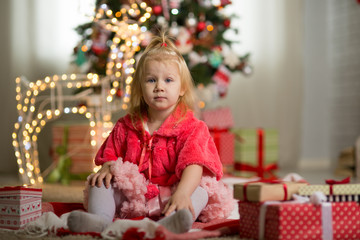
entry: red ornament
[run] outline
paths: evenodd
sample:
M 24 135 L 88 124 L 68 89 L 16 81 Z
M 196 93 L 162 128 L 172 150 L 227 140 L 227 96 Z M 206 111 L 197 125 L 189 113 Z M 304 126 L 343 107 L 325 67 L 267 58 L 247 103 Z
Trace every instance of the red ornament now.
M 229 4 L 231 4 L 231 1 L 229 0 L 221 0 L 221 6 L 223 7 Z
M 123 91 L 120 89 L 119 88 L 116 92 L 116 95 L 121 98 L 123 95 Z
M 162 7 L 163 6 L 157 5 L 152 8 L 153 9 L 153 13 L 157 16 L 161 14 L 163 10 Z
M 206 26 L 206 23 L 204 22 L 199 22 L 197 26 L 197 31 L 201 32 L 201 31 L 205 30 Z
M 223 25 L 227 28 L 231 27 L 230 26 L 230 22 L 231 24 L 230 19 L 226 19 L 223 21 Z

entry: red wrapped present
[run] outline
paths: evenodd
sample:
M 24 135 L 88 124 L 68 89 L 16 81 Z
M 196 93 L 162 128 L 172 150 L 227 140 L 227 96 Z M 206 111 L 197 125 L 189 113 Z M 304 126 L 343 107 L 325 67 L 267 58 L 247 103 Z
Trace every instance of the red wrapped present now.
M 226 130 L 222 130 L 210 129 L 210 133 L 213 138 L 220 157 L 220 159 L 224 166 L 230 166 L 232 167 L 234 163 L 234 135 Z
M 13 229 L 17 229 L 21 228 L 30 222 L 35 220 L 41 216 L 41 209 L 42 189 L 30 188 L 19 186 L 15 187 L 8 187 L 0 188 L 0 227 L 4 228 Z
M 202 111 L 202 118 L 209 128 L 210 129 L 229 129 L 233 127 L 234 123 L 232 114 L 230 108 L 224 107 L 220 108 L 213 109 Z
M 296 203 L 288 201 L 283 203 L 267 202 L 263 203 L 245 202 L 239 202 L 240 224 L 240 237 L 245 238 L 258 239 L 275 240 L 296 239 L 300 240 L 311 239 L 356 240 L 360 239 L 360 210 L 359 205 L 355 202 L 322 203 L 321 205 L 316 205 L 309 203 Z
M 224 168 L 224 172 L 231 172 L 234 164 L 234 134 L 228 130 L 233 126 L 233 120 L 231 110 L 228 108 L 219 108 L 217 109 L 207 110 L 202 113 L 202 118 L 205 122 L 209 128 L 210 133 L 213 138 L 219 154 L 221 162 L 223 163 Z

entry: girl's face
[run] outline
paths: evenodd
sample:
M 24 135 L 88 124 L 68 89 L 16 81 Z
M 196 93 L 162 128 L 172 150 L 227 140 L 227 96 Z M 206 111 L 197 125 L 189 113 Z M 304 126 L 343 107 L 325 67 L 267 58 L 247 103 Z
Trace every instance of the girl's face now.
M 141 86 L 143 97 L 149 108 L 149 111 L 153 113 L 159 112 L 166 113 L 170 114 L 175 108 L 177 103 L 180 96 L 183 96 L 185 91 L 181 87 L 181 79 L 178 67 L 178 65 L 170 60 L 166 62 L 162 61 L 151 60 L 146 63 L 145 67 L 145 71 L 144 78 L 141 82 Z

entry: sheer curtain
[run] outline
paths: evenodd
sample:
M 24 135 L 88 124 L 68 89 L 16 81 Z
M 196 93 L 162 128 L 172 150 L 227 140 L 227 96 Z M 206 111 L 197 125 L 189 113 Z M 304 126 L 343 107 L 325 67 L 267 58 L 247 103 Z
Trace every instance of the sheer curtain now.
M 346 147 L 353 146 L 356 140 L 360 135 L 360 27 L 360 4 L 356 1 L 341 1 L 331 0 L 328 7 L 328 23 L 329 49 L 331 82 L 331 134 L 331 155 L 334 160 L 332 164 L 336 163 L 337 158 L 341 150 Z
M 303 76 L 303 67 L 302 63 L 303 51 L 303 2 L 299 0 L 292 1 L 280 0 L 267 1 L 257 0 L 241 0 L 233 2 L 233 11 L 239 15 L 239 19 L 231 24 L 239 28 L 238 43 L 234 50 L 241 53 L 250 52 L 254 71 L 251 76 L 245 77 L 239 74 L 233 74 L 228 95 L 220 104 L 230 106 L 234 115 L 236 127 L 260 127 L 277 129 L 279 133 L 280 154 L 279 158 L 280 166 L 284 168 L 296 166 L 299 157 L 301 134 L 302 92 Z
M 12 32 L 11 36 L 12 42 L 13 67 L 12 71 L 18 75 L 25 75 L 31 80 L 36 80 L 36 78 L 43 78 L 47 75 L 67 73 L 74 48 L 77 42 L 80 38 L 74 29 L 80 24 L 90 20 L 90 18 L 86 18 L 81 11 L 81 7 L 84 1 L 78 0 L 54 0 L 50 1 L 44 0 L 29 0 L 25 1 L 19 0 L 12 0 L 12 6 L 11 13 Z
M 13 149 L 11 136 L 17 116 L 15 96 L 15 78 L 19 76 L 25 76 L 31 81 L 44 78 L 49 75 L 67 73 L 69 70 L 69 63 L 71 62 L 73 49 L 76 45 L 79 37 L 73 28 L 89 20 L 83 13 L 82 7 L 87 8 L 91 0 L 53 0 L 49 1 L 45 0 L 5 0 L 0 3 L 1 21 L 0 32 L 1 30 L 0 46 L 1 52 L 0 56 L 1 76 L 0 101 L 2 105 L 2 116 L 0 121 L 1 135 L 0 141 L 1 165 L 0 173 L 15 173 L 18 171 Z M 45 162 L 51 162 L 48 156 L 50 144 L 49 137 L 43 142 L 38 143 L 45 147 L 39 148 L 40 154 L 40 159 L 45 159 Z M 41 164 L 41 169 L 44 170 L 47 164 Z M 45 130 L 40 134 L 45 134 Z

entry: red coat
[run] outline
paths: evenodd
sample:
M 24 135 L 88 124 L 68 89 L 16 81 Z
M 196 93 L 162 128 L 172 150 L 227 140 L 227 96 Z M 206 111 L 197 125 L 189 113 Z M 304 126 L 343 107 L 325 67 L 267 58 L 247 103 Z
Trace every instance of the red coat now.
M 144 128 L 141 119 L 136 119 L 133 124 L 129 114 L 119 119 L 109 136 L 102 145 L 97 154 L 95 160 L 96 165 L 101 165 L 107 161 L 116 161 L 120 156 L 124 162 L 128 161 L 139 166 L 139 171 L 143 173 L 152 183 L 162 185 L 172 185 L 181 179 L 182 172 L 188 165 L 197 164 L 204 167 L 204 175 L 214 176 L 218 181 L 222 176 L 222 167 L 216 147 L 206 124 L 195 117 L 192 111 L 188 111 L 181 121 L 178 120 L 181 114 L 179 106 L 173 114 L 169 116 L 158 130 L 153 132 L 152 137 Z M 144 115 L 144 122 L 148 118 Z M 144 156 L 141 158 L 142 152 Z

